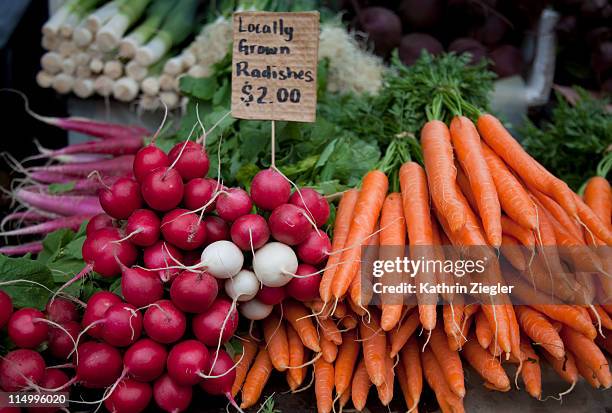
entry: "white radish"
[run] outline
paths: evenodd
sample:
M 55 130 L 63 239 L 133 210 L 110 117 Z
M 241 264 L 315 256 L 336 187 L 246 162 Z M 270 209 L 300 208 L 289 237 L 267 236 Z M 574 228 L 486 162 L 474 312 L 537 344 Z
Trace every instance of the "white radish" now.
M 253 269 L 257 277 L 263 285 L 270 287 L 280 287 L 285 285 L 291 280 L 297 269 L 298 265 L 298 260 L 296 255 L 292 248 L 285 244 L 278 242 L 272 242 L 265 245 L 256 252 L 253 259 Z
M 201 264 L 206 270 L 210 274 L 219 279 L 227 279 L 232 277 L 239 273 L 242 268 L 244 261 L 244 257 L 241 250 L 232 242 L 224 240 L 220 240 L 212 243 L 205 248 L 201 256 Z
M 245 317 L 250 320 L 260 320 L 264 319 L 270 315 L 273 309 L 273 305 L 267 305 L 256 299 L 247 302 L 240 305 L 239 310 L 241 314 Z
M 179 103 L 179 96 L 176 92 L 167 91 L 165 92 L 161 92 L 159 95 L 160 101 L 170 109 L 173 109 L 177 107 Z
M 256 296 L 260 288 L 260 282 L 252 271 L 246 270 L 241 270 L 237 275 L 225 281 L 224 288 L 229 297 L 236 301 L 249 301 Z

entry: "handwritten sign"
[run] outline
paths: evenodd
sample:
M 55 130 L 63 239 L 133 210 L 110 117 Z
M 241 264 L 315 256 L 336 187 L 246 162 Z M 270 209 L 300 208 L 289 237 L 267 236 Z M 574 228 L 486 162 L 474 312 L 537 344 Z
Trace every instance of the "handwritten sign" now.
M 232 106 L 232 117 L 246 119 L 298 121 L 305 122 L 314 122 L 316 117 L 316 107 L 317 61 L 319 34 L 319 12 L 284 13 L 262 12 L 236 12 L 233 17 Z

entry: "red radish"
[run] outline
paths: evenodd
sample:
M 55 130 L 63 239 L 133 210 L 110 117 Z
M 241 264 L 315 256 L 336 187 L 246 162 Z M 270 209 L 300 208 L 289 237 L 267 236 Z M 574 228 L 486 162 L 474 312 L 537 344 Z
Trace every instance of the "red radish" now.
M 99 342 L 90 341 L 80 344 L 77 349 L 78 357 L 78 363 L 76 366 L 76 374 L 77 380 L 84 388 L 105 388 L 115 383 L 122 373 L 123 366 L 121 354 L 117 349 L 108 344 Z
M 15 192 L 16 199 L 23 204 L 40 210 L 64 216 L 82 215 L 91 216 L 104 212 L 101 206 L 97 196 L 69 195 L 53 195 L 23 188 Z
M 183 262 L 183 254 L 174 246 L 163 241 L 159 241 L 151 246 L 144 249 L 143 256 L 143 260 L 146 268 L 156 270 L 162 281 L 167 282 L 171 281 L 180 273 L 180 269 L 172 268 L 167 267 L 178 267 L 178 262 Z M 169 269 L 157 270 L 160 268 L 167 268 Z
M 72 176 L 85 178 L 90 175 L 92 171 L 98 171 L 102 176 L 123 175 L 131 173 L 134 160 L 134 155 L 124 155 L 114 158 L 92 162 L 83 162 L 57 165 L 33 167 L 28 169 L 28 173 L 32 175 L 36 173 L 58 173 Z
M 81 327 L 79 323 L 75 321 L 66 321 L 60 324 L 66 331 L 64 331 L 56 327 L 51 327 L 49 331 L 48 346 L 50 354 L 54 357 L 62 360 L 67 359 L 73 350 L 76 341 L 81 329 Z M 68 334 L 66 334 L 67 330 Z
M 171 162 L 174 163 L 174 167 L 181 176 L 185 182 L 195 178 L 201 178 L 207 175 L 209 168 L 209 160 L 203 146 L 190 140 L 185 142 L 178 143 L 169 151 L 168 156 Z
M 104 401 L 104 405 L 109 412 L 116 413 L 139 413 L 145 410 L 151 401 L 152 395 L 151 384 L 144 383 L 129 379 L 123 379 L 114 389 L 108 398 Z
M 326 233 L 319 231 L 312 230 L 304 241 L 298 245 L 296 249 L 298 258 L 305 263 L 313 265 L 318 265 L 326 260 L 331 250 L 331 243 Z
M 208 244 L 213 243 L 217 241 L 230 239 L 230 231 L 226 222 L 222 219 L 216 216 L 205 216 L 203 220 L 206 230 L 206 241 Z
M 250 320 L 260 320 L 264 319 L 270 315 L 273 310 L 273 305 L 268 305 L 263 303 L 257 299 L 253 299 L 240 305 L 240 310 L 241 314 L 246 318 Z
M 45 363 L 40 354 L 32 350 L 26 349 L 19 349 L 10 352 L 0 359 L 0 389 L 9 392 L 16 392 L 28 387 L 30 383 L 38 384 L 43 379 L 45 371 Z
M 120 297 L 108 291 L 100 291 L 93 294 L 88 301 L 82 320 L 82 327 L 85 328 L 95 322 L 104 318 L 104 316 L 108 308 L 115 304 L 122 302 Z M 102 329 L 102 325 L 95 325 L 87 330 L 87 333 L 92 337 L 97 338 L 101 338 Z
M 125 303 L 117 303 L 108 308 L 103 319 L 102 339 L 107 343 L 115 347 L 123 347 L 128 346 L 135 342 L 140 337 L 142 330 L 142 314 L 133 305 Z
M 0 329 L 4 327 L 7 323 L 11 316 L 13 312 L 13 306 L 11 297 L 4 291 L 0 291 Z
M 192 212 L 185 209 L 178 208 L 169 212 L 163 217 L 161 224 L 161 232 L 165 240 L 183 250 L 193 250 L 203 245 L 206 239 L 206 235 L 205 224 L 199 218 L 198 214 Z
M 73 215 L 75 216 L 64 217 L 55 219 L 42 223 L 9 231 L 0 232 L 0 236 L 18 236 L 38 234 L 46 234 L 63 228 L 67 228 L 75 230 L 78 229 L 83 222 L 90 218 L 91 215 Z
M 44 375 L 38 385 L 41 389 L 60 389 L 63 391 L 68 391 L 71 383 L 69 383 L 70 379 L 66 373 L 59 369 L 49 367 L 45 369 Z M 31 407 L 26 409 L 30 413 L 54 413 L 60 411 L 61 407 Z
M 288 245 L 297 245 L 306 239 L 312 227 L 307 217 L 305 210 L 292 204 L 284 204 L 275 208 L 268 219 L 268 222 L 272 236 L 277 240 Z
M 224 343 L 228 341 L 234 334 L 238 326 L 239 317 L 234 304 L 229 300 L 222 298 L 218 298 L 205 312 L 195 316 L 192 321 L 192 329 L 195 336 L 203 343 L 209 346 L 217 346 L 219 342 Z
M 229 188 L 218 196 L 216 203 L 216 209 L 218 216 L 228 222 L 232 222 L 244 215 L 250 213 L 253 205 L 249 195 L 242 188 Z
M 289 199 L 289 203 L 302 208 L 311 215 L 318 227 L 323 226 L 328 220 L 330 213 L 329 205 L 326 199 L 317 191 L 311 188 L 302 188 L 294 192 Z
M 160 229 L 161 221 L 157 215 L 153 211 L 146 209 L 137 209 L 128 217 L 125 231 L 127 234 L 131 234 L 130 241 L 134 244 L 141 247 L 147 247 L 152 245 L 160 238 Z
M 166 374 L 155 381 L 153 388 L 153 395 L 157 405 L 163 410 L 169 413 L 179 413 L 185 411 L 190 405 L 192 398 L 192 386 L 180 386 Z
M 148 338 L 144 338 L 131 345 L 124 354 L 124 363 L 131 377 L 138 381 L 145 382 L 150 382 L 156 379 L 162 375 L 166 367 L 167 352 L 164 346 Z
M 218 289 L 216 280 L 209 274 L 205 272 L 182 271 L 174 280 L 170 289 L 170 296 L 173 303 L 182 311 L 192 313 L 201 313 L 207 310 L 217 297 Z
M 37 222 L 46 221 L 51 218 L 58 217 L 51 214 L 44 214 L 34 210 L 29 211 L 15 212 L 9 214 L 4 217 L 0 223 L 0 227 L 4 227 L 5 224 L 12 221 L 27 222 Z
M 15 345 L 20 348 L 30 349 L 35 348 L 48 339 L 49 328 L 47 324 L 39 320 L 44 320 L 44 314 L 38 310 L 31 308 L 23 308 L 14 312 L 8 322 L 8 335 Z
M 212 276 L 218 279 L 226 279 L 235 276 L 242 268 L 244 261 L 244 257 L 241 251 L 233 242 L 221 240 L 208 245 L 202 252 L 200 265 L 206 269 Z
M 189 386 L 194 385 L 202 381 L 201 373 L 203 374 L 209 362 L 209 353 L 207 347 L 199 341 L 195 340 L 186 340 L 177 344 L 170 350 L 167 361 L 167 371 L 169 376 L 178 384 L 184 386 Z
M 159 343 L 166 344 L 175 342 L 182 338 L 186 329 L 186 317 L 170 300 L 159 300 L 146 310 L 144 317 L 143 323 L 146 334 L 152 339 Z
M 247 251 L 258 249 L 264 245 L 265 245 L 269 238 L 270 234 L 266 220 L 261 216 L 257 214 L 248 214 L 240 217 L 231 225 L 231 237 L 233 242 L 242 250 Z
M 198 250 L 193 250 L 191 251 L 186 251 L 184 255 L 182 263 L 186 266 L 192 266 L 196 265 L 200 262 L 201 256 L 201 252 Z M 208 233 L 207 236 L 208 238 Z
M 130 266 L 135 263 L 137 256 L 137 251 L 133 244 L 126 240 L 120 241 L 122 237 L 118 229 L 114 228 L 105 228 L 96 231 L 86 238 L 82 248 L 83 259 L 91 269 L 104 277 L 112 277 L 120 274 L 121 270 L 119 262 L 126 266 Z M 74 277 L 68 284 L 72 283 L 84 275 L 84 272 Z
M 262 303 L 268 305 L 275 305 L 281 303 L 285 298 L 287 294 L 284 286 L 282 287 L 273 287 L 263 286 L 259 291 L 255 297 Z
M 140 192 L 140 185 L 134 180 L 130 178 L 119 178 L 110 188 L 102 189 L 99 194 L 100 204 L 107 214 L 116 219 L 127 219 L 134 211 L 142 206 L 142 198 Z
M 264 286 L 275 287 L 280 287 L 288 283 L 297 269 L 298 265 L 298 259 L 293 250 L 285 244 L 277 242 L 270 242 L 256 252 L 253 258 L 253 270 L 258 278 Z
M 92 217 L 89 221 L 86 227 L 86 235 L 89 236 L 94 232 L 100 229 L 117 227 L 116 221 L 111 217 L 105 213 L 101 213 Z
M 319 297 L 319 285 L 321 280 L 321 276 L 318 272 L 317 268 L 308 264 L 299 264 L 296 273 L 296 277 L 292 278 L 290 282 L 286 286 L 286 293 L 296 300 L 304 302 L 313 300 Z
M 28 243 L 12 246 L 8 246 L 0 247 L 0 254 L 9 256 L 29 254 L 37 254 L 43 250 L 43 245 L 41 241 L 34 241 Z
M 164 293 L 163 284 L 157 272 L 152 271 L 137 267 L 129 268 L 125 267 L 122 269 L 121 290 L 123 296 L 126 301 L 136 307 L 142 307 L 152 303 L 162 298 Z
M 78 310 L 74 302 L 61 298 L 56 298 L 56 299 L 47 303 L 45 310 L 48 319 L 57 323 L 62 324 L 68 321 L 78 321 L 80 317 Z
M 291 186 L 287 179 L 277 171 L 273 169 L 267 169 L 258 172 L 252 180 L 250 193 L 254 204 L 259 208 L 270 211 L 283 204 L 287 203 L 291 194 Z
M 255 297 L 260 289 L 260 282 L 252 271 L 246 270 L 241 270 L 237 275 L 225 281 L 224 288 L 228 296 L 235 301 L 248 301 Z
M 145 176 L 155 169 L 169 166 L 170 162 L 166 153 L 159 148 L 151 144 L 142 148 L 136 153 L 133 164 L 133 173 L 137 181 L 141 183 L 144 180 Z
M 183 185 L 181 177 L 177 171 L 166 167 L 162 167 L 154 170 L 144 177 L 141 182 L 141 189 L 142 195 L 147 205 L 153 209 L 160 211 L 168 211 L 177 207 L 182 199 L 184 191 Z
M 102 141 L 90 141 L 72 144 L 60 149 L 52 150 L 42 148 L 42 154 L 33 158 L 41 158 L 43 157 L 54 158 L 66 155 L 77 154 L 104 154 L 116 156 L 136 154 L 143 145 L 143 141 L 142 138 L 130 138 L 128 139 L 116 140 L 114 139 Z
M 191 210 L 198 210 L 208 204 L 213 197 L 215 189 L 216 182 L 205 178 L 195 178 L 190 180 L 185 185 L 183 199 L 184 206 Z M 214 202 L 212 202 L 204 209 L 205 213 L 214 209 Z
M 207 374 L 211 378 L 206 378 L 200 383 L 200 387 L 208 394 L 218 396 L 225 396 L 238 411 L 241 411 L 237 405 L 231 393 L 232 387 L 236 377 L 235 364 L 231 357 L 224 350 L 219 350 L 210 355 L 209 362 L 211 364 L 207 369 Z

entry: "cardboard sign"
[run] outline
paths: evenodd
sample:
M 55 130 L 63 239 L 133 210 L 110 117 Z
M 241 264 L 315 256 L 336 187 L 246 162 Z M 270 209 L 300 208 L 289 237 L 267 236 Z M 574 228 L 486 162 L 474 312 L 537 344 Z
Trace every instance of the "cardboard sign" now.
M 236 118 L 249 119 L 314 122 L 316 117 L 316 95 L 319 28 L 319 12 L 284 13 L 262 12 L 236 12 L 233 17 L 232 102 L 232 116 Z

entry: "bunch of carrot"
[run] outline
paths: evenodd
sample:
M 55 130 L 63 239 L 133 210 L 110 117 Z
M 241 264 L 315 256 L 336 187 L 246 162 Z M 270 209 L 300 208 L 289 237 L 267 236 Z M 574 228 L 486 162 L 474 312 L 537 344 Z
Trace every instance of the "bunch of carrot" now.
M 307 366 L 314 363 L 314 382 L 318 412 L 332 412 L 337 401 L 341 409 L 350 399 L 357 410 L 363 410 L 372 384 L 384 406 L 391 401 L 396 378 L 410 411 L 417 411 L 424 379 L 432 389 L 443 412 L 463 412 L 465 362 L 481 376 L 488 390 L 509 391 L 512 385 L 504 364 L 515 362 L 527 392 L 537 400 L 543 397 L 540 360 L 545 359 L 572 390 L 581 375 L 593 387 L 611 388 L 612 378 L 605 352 L 612 354 L 612 305 L 602 304 L 611 296 L 610 263 L 594 249 L 583 249 L 585 256 L 555 257 L 556 247 L 612 246 L 612 191 L 607 180 L 596 177 L 588 181 L 583 199 L 529 156 L 495 117 L 482 113 L 475 124 L 467 117 L 455 116 L 448 127 L 443 121 L 431 120 L 420 131 L 425 167 L 413 162 L 404 163 L 399 172 L 400 192 L 389 193 L 388 177 L 376 169 L 365 176 L 360 190 L 345 191 L 337 209 L 331 253 L 320 284 L 320 299 L 306 304 L 285 301 L 275 316 L 263 321 L 261 343 L 246 342 L 234 389 L 242 389 L 242 407 L 256 403 L 272 370 L 285 371 L 290 388 L 295 391 L 303 382 Z M 483 246 L 494 252 L 498 247 L 525 282 L 515 282 L 515 292 L 526 305 L 513 305 L 508 301 L 469 303 L 460 296 L 442 296 L 445 305 L 437 306 L 417 295 L 417 305 L 390 303 L 371 305 L 372 295 L 360 273 L 362 245 L 377 246 Z M 597 277 L 562 279 L 558 276 L 564 265 L 590 265 Z M 547 248 L 546 258 L 523 256 L 519 249 L 504 250 L 504 246 L 522 245 L 527 250 Z M 441 282 L 425 274 L 417 274 L 417 282 Z M 498 267 L 499 281 L 504 280 Z
M 23 178 L 15 179 L 13 183 L 18 185 L 11 195 L 18 206 L 12 212 L 5 216 L 0 224 L 0 236 L 9 237 L 33 237 L 42 236 L 62 228 L 78 229 L 81 224 L 93 216 L 104 212 L 99 203 L 97 193 L 99 189 L 111 186 L 120 176 L 131 176 L 134 155 L 144 144 L 144 139 L 150 133 L 142 127 L 117 124 L 81 118 L 52 118 L 32 113 L 25 105 L 28 112 L 37 119 L 62 129 L 88 135 L 95 140 L 72 144 L 60 149 L 52 150 L 40 148 L 40 154 L 29 158 L 20 163 L 7 154 L 3 156 L 18 174 L 22 174 Z M 22 255 L 28 253 L 39 253 L 42 249 L 42 241 L 35 241 L 20 243 L 13 241 L 11 244 L 0 248 L 0 253 L 8 255 Z M 23 163 L 33 160 L 47 160 L 45 165 L 25 167 Z

